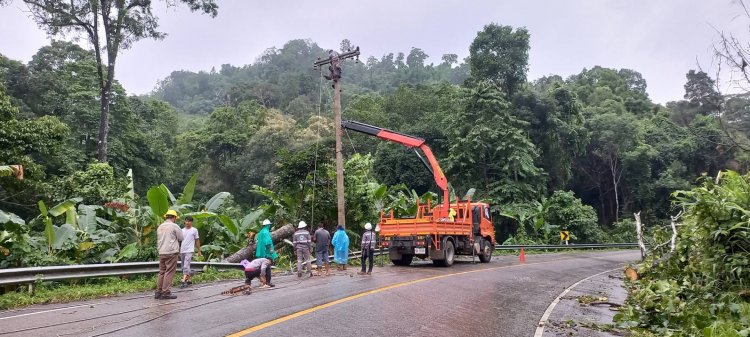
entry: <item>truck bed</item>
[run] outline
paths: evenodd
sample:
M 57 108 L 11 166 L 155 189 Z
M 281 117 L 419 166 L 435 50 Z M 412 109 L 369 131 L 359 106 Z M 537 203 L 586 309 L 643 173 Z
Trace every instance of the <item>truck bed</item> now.
M 397 236 L 403 236 L 426 235 L 434 234 L 443 235 L 471 235 L 471 222 L 447 221 L 441 221 L 426 217 L 417 219 L 389 219 L 381 223 L 380 231 L 380 235 L 384 237 Z

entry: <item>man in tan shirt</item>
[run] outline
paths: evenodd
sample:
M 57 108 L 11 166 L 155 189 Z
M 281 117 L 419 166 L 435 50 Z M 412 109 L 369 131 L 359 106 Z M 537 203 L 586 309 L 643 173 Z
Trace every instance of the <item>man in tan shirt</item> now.
M 157 299 L 174 299 L 177 297 L 171 294 L 171 288 L 174 275 L 176 271 L 177 262 L 179 258 L 180 243 L 183 239 L 182 230 L 175 222 L 178 218 L 177 213 L 173 210 L 169 210 L 165 215 L 165 222 L 160 225 L 157 230 L 157 247 L 159 255 L 159 273 L 157 279 L 157 287 L 154 298 Z

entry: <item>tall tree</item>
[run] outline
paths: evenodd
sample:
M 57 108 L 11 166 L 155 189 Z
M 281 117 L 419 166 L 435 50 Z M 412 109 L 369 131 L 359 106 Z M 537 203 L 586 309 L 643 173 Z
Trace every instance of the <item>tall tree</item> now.
M 45 184 L 46 173 L 44 165 L 61 159 L 58 155 L 69 132 L 69 128 L 55 116 L 46 116 L 34 119 L 16 119 L 18 109 L 12 105 L 10 99 L 5 93 L 5 88 L 0 84 L 0 164 L 19 164 L 24 166 L 25 174 L 25 180 L 19 180 L 9 177 L 0 177 L 0 208 L 4 209 L 25 217 L 36 211 L 33 206 L 38 196 L 49 192 L 49 186 Z
M 715 90 L 715 81 L 704 72 L 700 71 L 691 70 L 686 74 L 687 82 L 684 86 L 685 90 L 684 98 L 689 102 L 691 107 L 696 108 L 698 113 L 705 115 L 717 114 L 720 110 L 722 101 L 722 96 Z
M 621 209 L 621 203 L 623 171 L 623 160 L 625 156 L 630 155 L 643 143 L 639 140 L 640 122 L 635 115 L 627 113 L 605 112 L 596 115 L 587 121 L 587 126 L 591 131 L 591 138 L 582 172 L 590 179 L 590 183 L 596 184 L 602 208 L 602 219 L 618 221 Z M 605 200 L 614 201 L 612 205 L 604 206 L 605 196 L 613 196 Z M 606 208 L 609 212 L 604 214 Z
M 441 59 L 442 59 L 443 63 L 441 64 L 444 64 L 448 66 L 452 66 L 454 64 L 458 63 L 458 55 L 456 54 L 444 54 Z
M 117 57 L 121 50 L 127 49 L 135 42 L 145 38 L 162 39 L 167 35 L 157 30 L 158 26 L 158 18 L 152 13 L 152 1 L 136 0 L 73 0 L 69 1 L 49 0 L 21 0 L 29 6 L 31 15 L 35 22 L 51 36 L 60 36 L 69 34 L 86 36 L 94 50 L 96 59 L 99 90 L 100 110 L 98 144 L 98 159 L 104 163 L 108 160 L 109 114 Z M 165 0 L 168 6 L 184 3 L 193 11 L 199 11 L 215 17 L 219 6 L 212 0 Z M 13 0 L 0 0 L 0 5 L 9 3 Z
M 511 106 L 503 96 L 502 92 L 491 82 L 483 81 L 469 91 L 465 109 L 452 118 L 449 127 L 449 142 L 448 169 L 454 176 L 463 178 L 462 187 L 482 187 L 486 196 L 493 198 L 495 203 L 505 203 L 513 201 L 532 200 L 543 194 L 544 172 L 534 163 L 538 158 L 538 150 L 525 133 L 523 129 L 528 123 L 515 117 L 511 112 Z
M 519 87 L 525 83 L 528 69 L 529 33 L 525 28 L 518 28 L 514 30 L 512 26 L 504 26 L 493 23 L 485 26 L 477 35 L 470 46 L 470 54 L 469 63 L 472 77 L 476 80 L 490 80 L 500 87 L 507 96 L 511 97 Z
M 28 78 L 29 88 L 27 93 L 24 97 L 24 102 L 36 116 L 54 115 L 58 117 L 71 128 L 68 150 L 76 150 L 76 154 L 71 154 L 71 158 L 79 158 L 79 165 L 73 165 L 79 168 L 85 167 L 84 163 L 96 156 L 97 144 L 96 139 L 100 113 L 99 108 L 99 94 L 96 71 L 96 62 L 92 51 L 86 50 L 71 42 L 53 41 L 50 45 L 42 47 L 32 58 L 28 65 Z M 65 162 L 73 163 L 73 160 Z
M 627 69 L 622 69 L 618 70 L 596 66 L 589 70 L 585 69 L 579 74 L 569 77 L 568 82 L 573 85 L 573 90 L 584 105 L 603 107 L 602 106 L 615 104 L 622 106 L 623 109 L 629 112 L 640 115 L 646 114 L 652 111 L 653 105 L 650 101 L 646 92 L 646 83 L 641 74 L 635 71 Z
M 547 184 L 550 190 L 562 189 L 567 187 L 572 175 L 572 163 L 575 156 L 583 154 L 587 145 L 589 136 L 584 124 L 584 119 L 581 105 L 570 89 L 561 82 L 552 82 L 548 85 L 537 81 L 535 85 L 544 91 L 525 90 L 516 95 L 513 101 L 515 115 L 529 122 L 526 132 L 540 152 L 540 165 L 548 175 Z
M 429 57 L 422 49 L 418 48 L 412 48 L 409 54 L 406 59 L 406 63 L 408 67 L 413 68 L 419 68 L 424 67 L 424 61 Z
M 349 39 L 345 39 L 341 41 L 340 46 L 340 51 L 343 53 L 350 51 L 352 48 L 352 44 L 350 40 Z

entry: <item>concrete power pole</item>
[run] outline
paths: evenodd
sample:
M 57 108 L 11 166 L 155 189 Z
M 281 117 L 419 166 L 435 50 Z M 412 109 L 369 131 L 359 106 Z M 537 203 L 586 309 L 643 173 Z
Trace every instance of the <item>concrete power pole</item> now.
M 335 131 L 335 135 L 336 139 L 335 144 L 336 166 L 337 205 L 338 211 L 338 225 L 346 227 L 344 183 L 343 168 L 342 142 L 341 113 L 341 85 L 340 81 L 341 77 L 341 61 L 346 59 L 355 58 L 358 60 L 360 53 L 359 47 L 342 54 L 340 54 L 330 49 L 328 59 L 318 59 L 314 64 L 315 69 L 320 69 L 324 65 L 328 65 L 329 74 L 322 75 L 328 80 L 332 80 L 334 92 L 333 95 L 333 103 Z

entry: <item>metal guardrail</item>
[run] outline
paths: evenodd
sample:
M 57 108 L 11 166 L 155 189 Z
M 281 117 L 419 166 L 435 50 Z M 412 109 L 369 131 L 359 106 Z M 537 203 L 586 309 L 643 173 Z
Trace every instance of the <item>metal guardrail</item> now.
M 98 264 L 76 265 L 52 266 L 5 269 L 0 269 L 0 286 L 8 285 L 32 283 L 39 279 L 45 281 L 54 281 L 89 278 L 119 276 L 143 274 L 154 274 L 159 272 L 159 262 L 133 262 L 131 263 L 120 263 Z M 219 269 L 217 270 L 243 269 L 242 265 L 233 263 L 203 262 L 192 262 L 191 267 L 203 268 L 205 266 L 209 266 Z M 182 264 L 178 261 L 178 266 Z
M 51 281 L 132 275 L 143 274 L 153 274 L 158 273 L 159 266 L 158 262 L 134 262 L 130 263 L 120 263 L 73 265 L 0 269 L 0 286 L 32 283 L 38 280 Z M 523 248 L 527 250 L 584 249 L 609 248 L 629 248 L 638 247 L 637 243 L 617 243 L 613 244 L 581 244 L 559 245 L 495 245 L 496 250 L 519 250 Z M 192 262 L 191 266 L 199 268 L 210 266 L 219 270 L 243 269 L 242 265 L 235 263 L 209 262 Z M 379 248 L 374 255 L 387 255 L 388 248 Z M 357 258 L 361 257 L 361 251 L 356 251 L 349 254 L 349 258 Z M 334 257 L 330 256 L 329 261 Z
M 519 250 L 523 248 L 526 250 L 537 250 L 535 249 L 543 250 L 566 249 L 584 249 L 607 248 L 631 248 L 638 247 L 638 243 L 611 243 L 607 244 L 580 244 L 558 245 L 495 245 L 495 249 L 500 250 Z
M 159 272 L 159 261 L 151 262 L 115 263 L 99 264 L 71 265 L 34 267 L 5 269 L 0 269 L 0 286 L 33 283 L 38 280 L 49 281 L 55 281 L 103 277 L 107 277 L 144 274 L 155 274 Z M 238 263 L 212 262 L 191 262 L 191 268 L 194 267 L 201 269 L 206 266 L 210 266 L 219 270 L 233 270 L 231 269 L 243 270 L 243 266 Z M 361 255 L 361 251 L 356 251 L 349 254 L 349 258 L 359 258 Z M 387 247 L 382 250 L 375 253 L 375 255 L 387 254 Z M 331 254 L 329 261 L 334 260 Z M 178 260 L 178 269 L 181 264 Z M 313 264 L 316 260 L 312 259 Z

